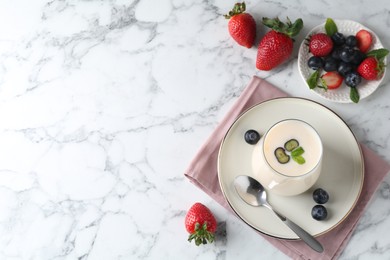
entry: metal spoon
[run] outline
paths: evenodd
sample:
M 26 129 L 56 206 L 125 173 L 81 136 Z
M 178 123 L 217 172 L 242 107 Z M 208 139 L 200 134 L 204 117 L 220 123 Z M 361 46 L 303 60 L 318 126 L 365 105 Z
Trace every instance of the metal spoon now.
M 299 226 L 278 212 L 273 209 L 267 200 L 267 196 L 266 192 L 264 188 L 258 181 L 253 178 L 249 176 L 240 175 L 235 178 L 234 182 L 234 186 L 237 192 L 242 199 L 247 203 L 253 206 L 264 206 L 272 211 L 299 237 L 308 245 L 314 250 L 321 253 L 324 250 L 322 245 L 311 235 Z

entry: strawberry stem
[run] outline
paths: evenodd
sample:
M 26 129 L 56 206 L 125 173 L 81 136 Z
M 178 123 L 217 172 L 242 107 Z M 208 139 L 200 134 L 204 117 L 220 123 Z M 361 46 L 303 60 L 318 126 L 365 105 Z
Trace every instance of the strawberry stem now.
M 299 34 L 299 33 L 303 27 L 303 21 L 301 18 L 297 19 L 293 24 L 287 16 L 287 22 L 285 23 L 281 22 L 278 17 L 273 19 L 272 19 L 265 17 L 262 20 L 263 24 L 268 27 L 275 31 L 285 34 L 291 38 L 294 37 Z
M 202 226 L 197 222 L 195 225 L 195 229 L 194 233 L 190 234 L 188 240 L 190 243 L 193 239 L 194 240 L 196 245 L 198 246 L 202 244 L 212 243 L 214 240 L 214 234 L 208 231 L 207 222 L 204 222 Z
M 229 19 L 235 15 L 241 14 L 245 12 L 246 8 L 246 6 L 245 2 L 241 2 L 243 3 L 236 3 L 231 11 L 229 11 L 229 13 L 223 16 L 227 19 Z

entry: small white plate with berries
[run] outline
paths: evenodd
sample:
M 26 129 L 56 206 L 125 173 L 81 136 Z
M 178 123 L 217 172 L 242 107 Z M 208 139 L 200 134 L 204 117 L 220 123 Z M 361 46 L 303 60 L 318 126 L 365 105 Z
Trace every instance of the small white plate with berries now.
M 298 65 L 299 71 L 308 88 L 312 90 L 317 94 L 326 99 L 334 102 L 345 103 L 357 103 L 374 92 L 382 82 L 386 71 L 385 67 L 388 50 L 384 49 L 377 35 L 371 30 L 357 22 L 348 20 L 335 20 L 328 18 L 326 22 L 313 28 L 305 38 L 300 47 L 298 58 Z M 379 66 L 380 70 L 376 70 Z

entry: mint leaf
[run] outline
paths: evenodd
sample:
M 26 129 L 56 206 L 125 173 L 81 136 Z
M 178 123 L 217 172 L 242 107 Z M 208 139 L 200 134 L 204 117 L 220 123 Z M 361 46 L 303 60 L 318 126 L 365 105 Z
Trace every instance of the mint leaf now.
M 304 153 L 304 149 L 303 148 L 299 146 L 300 147 L 298 147 L 291 152 L 291 156 L 294 157 L 302 155 Z
M 360 98 L 359 94 L 356 88 L 352 87 L 350 89 L 350 98 L 354 103 L 358 103 Z
M 320 88 L 324 89 L 326 92 L 328 89 L 328 87 L 325 80 L 321 77 L 320 79 L 321 85 L 317 86 Z
M 305 159 L 301 156 L 294 156 L 292 157 L 294 161 L 301 165 L 305 163 Z
M 303 148 L 299 146 L 300 147 L 295 148 L 291 153 L 291 156 L 293 160 L 299 164 L 300 164 L 300 165 L 305 163 L 305 160 L 302 156 L 303 153 L 305 152 Z
M 330 36 L 331 36 L 338 31 L 337 26 L 333 20 L 334 19 L 328 18 L 327 19 L 325 25 L 325 30 L 327 35 Z
M 317 84 L 320 74 L 319 70 L 315 70 L 317 71 L 313 72 L 307 80 L 307 83 L 310 89 L 314 89 L 317 85 Z
M 378 49 L 370 51 L 367 54 L 367 56 L 371 56 L 376 58 L 377 60 L 381 60 L 385 58 L 389 53 L 389 50 L 382 48 L 380 49 Z

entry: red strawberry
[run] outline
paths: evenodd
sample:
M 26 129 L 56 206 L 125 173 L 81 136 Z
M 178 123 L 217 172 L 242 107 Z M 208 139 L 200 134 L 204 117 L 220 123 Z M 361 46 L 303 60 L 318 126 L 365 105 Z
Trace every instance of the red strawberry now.
M 303 26 L 303 22 L 302 19 L 297 19 L 293 24 L 289 19 L 286 24 L 282 23 L 278 18 L 272 19 L 267 18 L 263 18 L 263 24 L 272 29 L 272 30 L 265 34 L 258 47 L 257 57 L 256 62 L 256 66 L 259 70 L 263 70 L 268 71 L 276 67 L 285 61 L 291 56 L 293 49 L 293 42 L 292 37 L 296 36 L 299 33 Z
M 382 75 L 384 71 L 384 67 L 383 63 L 379 62 L 378 61 L 375 57 L 369 57 L 362 61 L 358 67 L 357 71 L 364 79 L 369 80 L 374 80 L 378 78 Z
M 357 46 L 361 52 L 366 53 L 370 47 L 372 43 L 372 36 L 370 32 L 366 30 L 362 29 L 363 30 L 358 31 L 356 35 L 355 36 L 357 40 Z
M 217 225 L 216 219 L 208 208 L 202 204 L 198 202 L 193 205 L 189 210 L 186 215 L 185 220 L 185 225 L 186 229 L 190 234 L 188 240 L 190 243 L 194 239 L 197 246 L 201 244 L 206 244 L 207 242 L 212 243 L 214 240 L 214 232 L 216 231 Z
M 326 56 L 330 54 L 333 48 L 333 42 L 332 40 L 327 34 L 323 33 L 319 33 L 311 36 L 309 42 L 309 50 L 313 55 L 318 57 L 322 57 Z
M 282 33 L 277 32 L 271 29 L 264 37 L 261 41 L 259 45 L 256 62 L 256 66 L 259 70 L 263 70 L 268 71 L 276 67 L 282 63 L 289 58 L 292 52 L 293 48 L 293 43 L 290 37 Z
M 226 19 L 230 19 L 228 25 L 228 29 L 230 34 L 235 41 L 240 45 L 250 48 L 253 46 L 256 35 L 256 24 L 254 19 L 249 13 L 244 13 L 246 8 L 245 2 L 241 3 L 236 3 L 233 8 L 225 17 Z
M 325 73 L 322 77 L 321 75 L 321 77 L 328 89 L 336 89 L 341 86 L 341 85 L 343 81 L 343 77 L 338 73 L 333 71 Z

